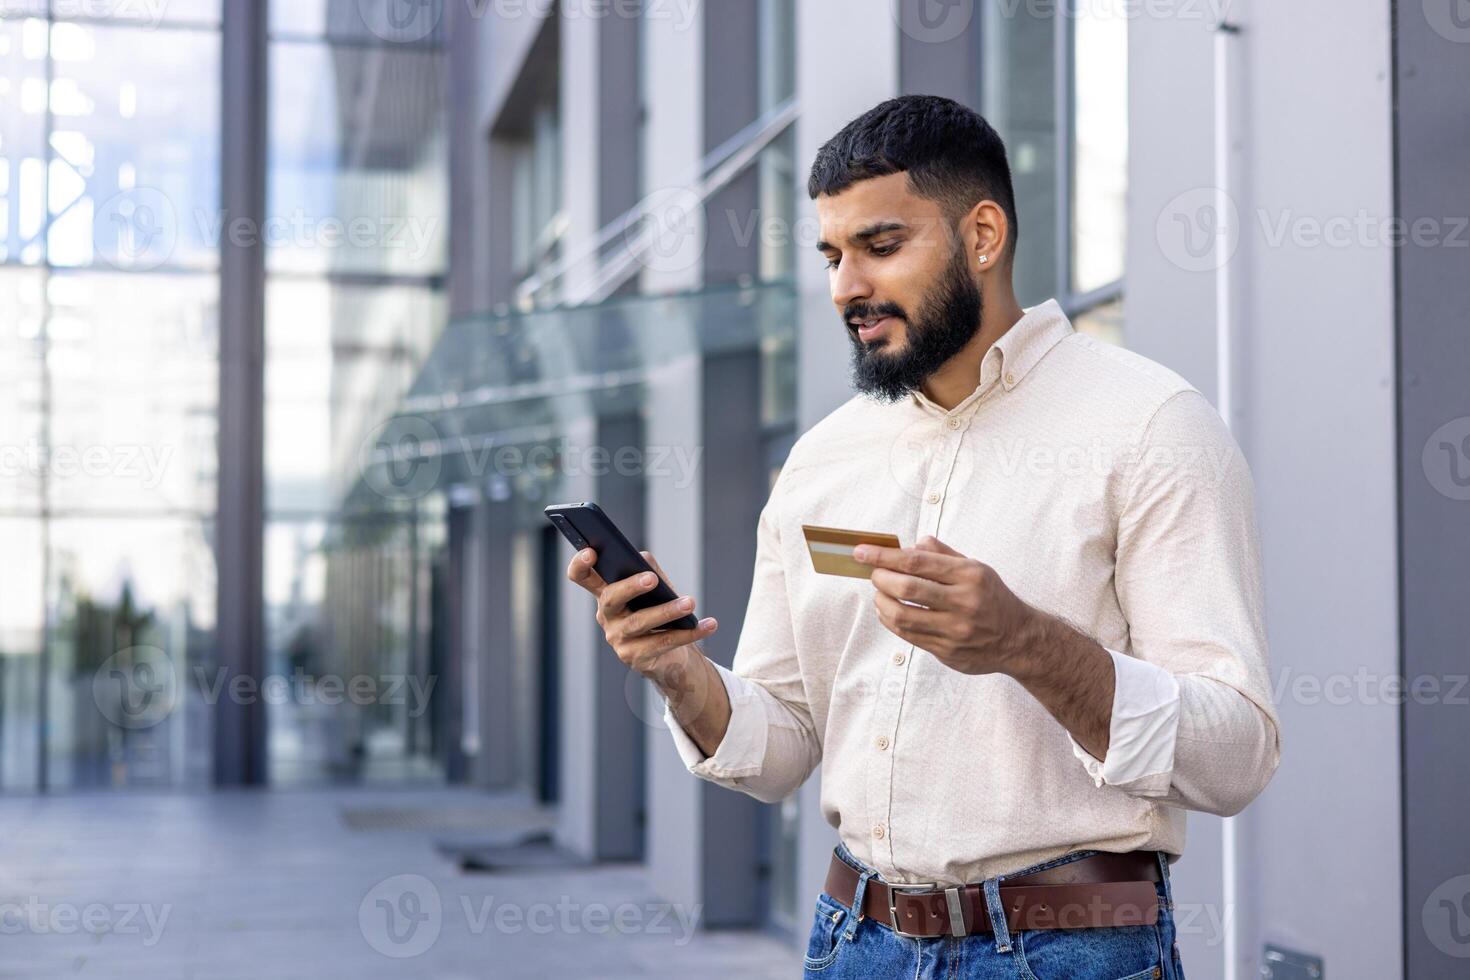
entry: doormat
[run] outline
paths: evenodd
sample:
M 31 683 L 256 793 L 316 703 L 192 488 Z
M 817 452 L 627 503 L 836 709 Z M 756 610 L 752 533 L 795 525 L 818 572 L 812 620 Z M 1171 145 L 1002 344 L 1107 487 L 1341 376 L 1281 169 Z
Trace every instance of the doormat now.
M 516 835 L 543 828 L 550 818 L 545 810 L 532 807 L 488 806 L 469 806 L 395 807 L 344 807 L 340 814 L 344 825 L 352 831 L 414 831 L 432 833 L 495 833 Z
M 439 842 L 436 847 L 439 853 L 454 862 L 461 872 L 480 874 L 564 870 L 588 866 L 594 863 L 557 845 L 549 832 L 541 831 L 526 835 L 512 843 Z

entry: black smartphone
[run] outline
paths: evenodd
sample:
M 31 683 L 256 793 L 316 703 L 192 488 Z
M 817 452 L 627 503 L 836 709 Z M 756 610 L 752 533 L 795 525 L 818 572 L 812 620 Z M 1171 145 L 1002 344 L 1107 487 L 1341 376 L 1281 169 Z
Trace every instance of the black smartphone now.
M 614 523 L 595 502 L 550 505 L 543 511 L 551 522 L 578 551 L 591 546 L 597 553 L 594 568 L 605 582 L 612 583 L 641 573 L 654 571 L 640 553 Z M 661 577 L 654 588 L 633 598 L 628 604 L 629 609 L 639 610 L 675 600 L 679 597 Z M 660 625 L 655 630 L 698 628 L 698 620 L 692 613 Z

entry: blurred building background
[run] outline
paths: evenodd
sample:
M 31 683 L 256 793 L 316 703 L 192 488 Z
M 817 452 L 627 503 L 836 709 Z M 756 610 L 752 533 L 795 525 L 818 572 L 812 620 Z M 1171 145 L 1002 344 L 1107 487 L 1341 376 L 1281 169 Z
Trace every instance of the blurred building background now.
M 685 772 L 661 723 L 661 702 L 606 649 L 588 597 L 562 579 L 571 551 L 540 515 L 546 503 L 596 499 L 723 627 L 705 650 L 728 665 L 747 600 L 757 514 L 794 438 L 847 398 L 847 341 L 828 294 L 804 179 L 815 149 L 854 115 L 899 92 L 944 93 L 985 113 L 1009 144 L 1021 226 L 1016 286 L 1024 306 L 1057 297 L 1080 328 L 1174 367 L 1216 402 L 1253 464 L 1267 565 L 1268 619 L 1287 752 L 1271 789 L 1240 818 L 1193 815 L 1175 892 L 1200 918 L 1180 933 L 1191 977 L 1289 976 L 1291 954 L 1325 957 L 1335 976 L 1452 977 L 1470 942 L 1470 875 L 1469 781 L 1452 754 L 1470 732 L 1470 713 L 1449 694 L 1466 669 L 1470 454 L 1464 183 L 1470 30 L 1449 3 L 1233 3 L 1195 3 L 786 0 L 114 0 L 2 0 L 0 15 L 0 788 L 6 795 L 356 786 L 426 794 L 458 786 L 542 808 L 560 851 L 601 862 L 637 862 L 668 901 L 703 904 L 704 927 L 766 929 L 801 944 L 835 836 L 818 814 L 818 779 L 774 807 L 698 782 Z M 1439 681 L 1435 697 L 1385 696 L 1390 679 Z

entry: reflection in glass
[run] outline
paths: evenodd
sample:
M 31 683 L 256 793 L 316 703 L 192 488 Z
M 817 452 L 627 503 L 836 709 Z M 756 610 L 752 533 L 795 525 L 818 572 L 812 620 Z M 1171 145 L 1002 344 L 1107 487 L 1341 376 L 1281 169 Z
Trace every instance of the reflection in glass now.
M 50 470 L 53 506 L 66 512 L 212 512 L 216 504 L 217 434 L 218 283 L 214 275 L 163 275 L 71 272 L 53 274 L 48 281 L 49 310 L 46 359 L 51 390 Z
M 982 5 L 982 113 L 1006 142 L 1011 167 L 1019 228 L 1014 276 L 1017 300 L 1026 307 L 1056 296 L 1058 275 L 1057 230 L 1057 138 L 1054 5 L 1022 4 L 1007 10 L 1004 5 Z
M 1074 125 L 1072 242 L 1073 291 L 1088 292 L 1122 279 L 1125 245 L 1128 129 L 1127 108 L 1127 17 L 1122 0 L 1082 0 L 1075 23 Z
M 447 234 L 447 151 L 443 92 L 444 58 L 438 51 L 402 46 L 338 46 L 307 42 L 274 42 L 271 46 L 269 193 L 266 226 L 262 229 L 271 271 L 436 275 L 445 269 Z
M 0 262 L 38 264 L 43 256 L 45 185 L 45 131 L 47 30 L 44 20 L 0 20 Z
M 219 38 L 214 32 L 157 30 L 60 22 L 51 27 L 50 40 L 55 76 L 51 86 L 52 135 L 49 192 L 51 223 L 48 235 L 49 262 L 56 266 L 106 265 L 117 269 L 147 271 L 166 266 L 213 268 L 217 263 L 215 247 L 219 237 Z
M 224 694 L 230 679 L 214 668 L 215 571 L 211 525 L 202 519 L 81 519 L 53 520 L 50 529 L 51 610 L 48 745 L 51 787 L 206 786 L 210 775 L 211 702 Z
M 436 537 L 435 501 L 375 494 L 366 462 L 415 379 L 445 321 L 442 277 L 447 268 L 448 170 L 440 4 L 314 2 L 273 5 L 266 258 L 265 585 L 268 672 L 289 680 L 289 698 L 267 705 L 271 779 L 277 784 L 441 778 L 431 740 L 429 645 L 429 564 Z M 333 697 L 335 686 L 354 683 L 371 697 Z
M 40 270 L 0 268 L 0 513 L 37 513 L 41 506 L 46 466 L 43 450 L 41 333 L 43 318 L 43 274 Z
M 40 657 L 44 636 L 44 600 L 42 578 L 42 522 L 38 519 L 0 518 L 0 550 L 8 559 L 0 564 L 0 791 L 29 791 L 38 782 Z
M 271 703 L 268 717 L 272 783 L 278 786 L 327 782 L 395 782 L 443 778 L 433 761 L 433 696 L 440 679 L 430 664 L 426 610 L 429 599 L 431 555 L 442 539 L 440 523 L 431 507 L 400 516 L 367 514 L 352 520 L 270 520 L 265 538 L 267 633 L 267 673 L 283 679 L 288 696 Z
M 373 429 L 389 417 L 407 391 L 443 322 L 443 292 L 418 285 L 361 286 L 318 280 L 275 277 L 268 284 L 266 310 L 266 508 L 275 512 L 331 514 L 360 479 L 362 446 L 372 441 Z

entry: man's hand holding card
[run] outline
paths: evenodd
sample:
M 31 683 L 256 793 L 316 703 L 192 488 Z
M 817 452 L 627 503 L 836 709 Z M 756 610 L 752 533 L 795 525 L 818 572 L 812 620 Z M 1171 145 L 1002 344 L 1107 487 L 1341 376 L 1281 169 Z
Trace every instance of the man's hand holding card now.
M 911 548 L 900 547 L 894 535 L 802 525 L 815 568 L 820 573 L 870 578 L 875 588 L 875 608 L 885 629 L 929 652 L 951 668 L 967 674 L 1015 673 L 1031 627 L 1037 623 L 1036 611 L 1013 594 L 993 568 L 963 555 L 933 536 L 926 536 Z

